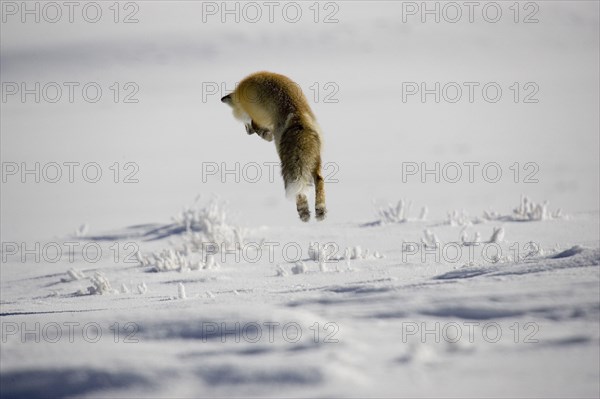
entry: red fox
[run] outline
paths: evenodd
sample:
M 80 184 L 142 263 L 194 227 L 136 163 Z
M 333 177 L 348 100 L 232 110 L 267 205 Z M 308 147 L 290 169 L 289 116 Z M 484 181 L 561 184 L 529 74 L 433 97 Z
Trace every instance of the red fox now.
M 321 171 L 321 133 L 315 117 L 305 97 L 297 84 L 285 76 L 269 72 L 257 72 L 247 77 L 239 83 L 234 92 L 223 97 L 221 101 L 231 106 L 235 118 L 244 122 L 248 134 L 256 134 L 267 141 L 274 141 L 281 163 L 281 169 L 287 197 L 296 199 L 297 210 L 301 220 L 306 222 L 311 218 L 306 193 L 307 189 L 314 184 L 316 193 L 315 208 L 316 220 L 324 220 L 326 213 L 324 183 Z

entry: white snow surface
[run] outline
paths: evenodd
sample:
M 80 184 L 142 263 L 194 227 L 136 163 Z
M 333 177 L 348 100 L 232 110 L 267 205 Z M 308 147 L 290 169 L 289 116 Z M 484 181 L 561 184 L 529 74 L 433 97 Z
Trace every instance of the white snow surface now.
M 508 2 L 501 2 L 506 17 L 499 23 L 420 23 L 418 17 L 402 23 L 402 2 L 337 1 L 337 23 L 314 23 L 311 2 L 300 2 L 305 17 L 295 25 L 278 18 L 275 23 L 221 22 L 219 15 L 202 21 L 202 2 L 141 2 L 136 24 L 115 24 L 106 2 L 101 23 L 1 23 L 1 82 L 98 82 L 106 93 L 99 103 L 10 101 L 1 102 L 1 158 L 4 163 L 98 162 L 104 175 L 98 184 L 66 177 L 56 183 L 3 175 L 1 198 L 2 264 L 0 270 L 0 390 L 3 397 L 600 397 L 599 65 L 598 2 L 540 1 L 537 24 L 514 24 Z M 300 223 L 293 203 L 286 200 L 273 145 L 247 133 L 220 101 L 245 75 L 258 70 L 281 72 L 296 80 L 307 95 L 323 131 L 328 217 L 324 222 Z M 401 82 L 498 82 L 505 91 L 502 102 L 402 102 Z M 498 162 L 505 178 L 491 184 L 478 176 L 455 183 L 402 177 L 402 163 Z M 266 166 L 259 181 L 220 175 L 202 175 L 207 165 L 234 169 L 236 165 L 274 163 L 272 180 Z M 114 103 L 109 85 L 134 81 L 140 87 L 137 104 Z M 539 104 L 513 103 L 512 83 L 537 82 Z M 118 161 L 123 180 L 127 161 L 137 164 L 137 184 L 115 183 L 112 165 Z M 527 162 L 537 164 L 536 182 L 524 182 Z M 203 82 L 225 87 L 203 100 Z M 322 101 L 334 82 L 337 86 L 336 103 Z M 511 167 L 517 161 L 521 172 L 517 183 Z M 316 82 L 321 91 L 318 101 L 310 87 Z M 336 8 L 320 8 L 322 18 Z

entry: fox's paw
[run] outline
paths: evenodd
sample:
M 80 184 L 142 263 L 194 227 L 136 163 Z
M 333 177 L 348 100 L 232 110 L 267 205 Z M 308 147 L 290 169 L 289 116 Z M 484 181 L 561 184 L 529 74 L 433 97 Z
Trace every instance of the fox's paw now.
M 307 209 L 299 209 L 298 212 L 300 219 L 304 222 L 308 222 L 310 218 L 310 211 Z
M 274 138 L 273 133 L 267 130 L 266 130 L 256 133 L 260 135 L 260 137 L 269 142 L 273 141 Z
M 248 135 L 255 133 L 254 129 L 252 125 L 253 124 L 247 123 L 249 124 L 245 124 L 245 128 Z
M 316 219 L 319 221 L 321 221 L 325 219 L 327 212 L 325 205 L 318 205 L 315 207 Z

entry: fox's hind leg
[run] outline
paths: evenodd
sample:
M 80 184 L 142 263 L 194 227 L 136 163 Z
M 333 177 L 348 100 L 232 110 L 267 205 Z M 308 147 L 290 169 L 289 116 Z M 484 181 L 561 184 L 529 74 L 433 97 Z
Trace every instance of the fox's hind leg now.
M 325 203 L 325 195 L 324 180 L 321 173 L 321 163 L 320 158 L 313 174 L 315 186 L 315 196 L 316 194 L 315 203 L 315 209 L 316 219 L 320 221 L 324 220 L 326 215 L 327 211 Z
M 301 193 L 302 194 L 297 194 L 296 199 L 297 210 L 300 218 L 303 222 L 308 222 L 310 218 L 310 212 L 306 195 Z

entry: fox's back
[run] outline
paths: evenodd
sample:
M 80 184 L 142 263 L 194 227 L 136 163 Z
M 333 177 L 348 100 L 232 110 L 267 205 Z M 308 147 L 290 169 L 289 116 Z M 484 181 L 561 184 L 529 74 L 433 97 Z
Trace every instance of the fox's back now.
M 283 126 L 290 114 L 302 119 L 308 117 L 314 120 L 314 116 L 306 99 L 298 85 L 290 79 L 283 75 L 267 72 L 257 72 L 245 78 L 237 87 L 234 95 L 241 106 L 257 124 L 273 129 L 279 126 Z

